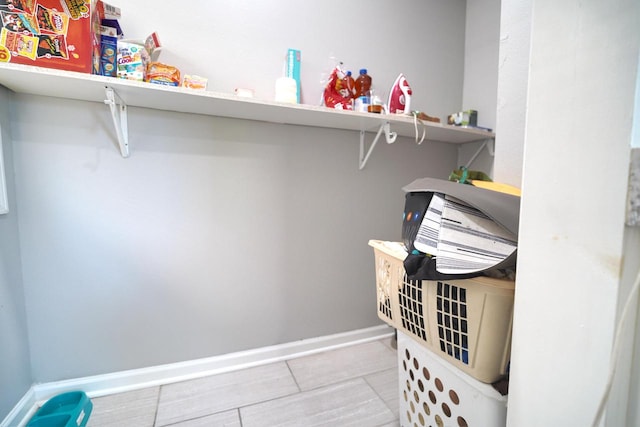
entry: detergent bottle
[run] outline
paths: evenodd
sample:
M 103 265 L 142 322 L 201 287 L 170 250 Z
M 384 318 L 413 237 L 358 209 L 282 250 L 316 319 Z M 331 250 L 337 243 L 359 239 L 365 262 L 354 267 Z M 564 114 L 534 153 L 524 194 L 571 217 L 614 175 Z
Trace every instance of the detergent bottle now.
M 355 111 L 367 111 L 370 100 L 372 80 L 371 76 L 367 73 L 367 69 L 361 69 L 358 77 L 355 81 L 355 93 L 354 97 L 355 103 Z

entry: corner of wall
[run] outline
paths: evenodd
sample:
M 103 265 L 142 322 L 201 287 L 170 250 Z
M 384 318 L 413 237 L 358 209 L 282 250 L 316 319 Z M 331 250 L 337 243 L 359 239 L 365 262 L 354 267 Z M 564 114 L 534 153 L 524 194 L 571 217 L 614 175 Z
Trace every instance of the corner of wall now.
M 24 290 L 22 278 L 22 267 L 17 216 L 14 208 L 10 208 L 9 212 L 0 216 L 0 281 L 0 345 L 2 349 L 2 364 L 0 364 L 0 418 L 4 418 L 30 388 L 32 384 L 32 373 L 30 359 Z M 0 140 L 2 144 L 0 148 L 3 152 L 5 178 L 7 190 L 11 196 L 14 184 L 10 124 L 10 110 L 12 103 L 12 93 L 0 85 Z M 9 196 L 9 202 L 15 207 L 15 203 Z

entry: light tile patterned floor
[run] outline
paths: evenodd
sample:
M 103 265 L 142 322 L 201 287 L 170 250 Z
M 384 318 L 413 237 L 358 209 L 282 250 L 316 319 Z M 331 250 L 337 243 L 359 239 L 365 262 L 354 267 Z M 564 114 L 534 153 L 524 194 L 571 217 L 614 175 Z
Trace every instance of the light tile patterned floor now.
M 398 380 L 396 352 L 389 337 L 382 340 L 356 345 L 285 361 L 193 380 L 92 399 L 94 406 L 87 427 L 205 427 L 222 426 L 235 427 L 288 426 L 365 426 L 398 427 Z

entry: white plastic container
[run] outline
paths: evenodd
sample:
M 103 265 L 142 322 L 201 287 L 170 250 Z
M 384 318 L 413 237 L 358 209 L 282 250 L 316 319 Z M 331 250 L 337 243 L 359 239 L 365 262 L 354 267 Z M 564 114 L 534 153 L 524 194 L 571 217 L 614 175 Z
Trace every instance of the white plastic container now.
M 288 77 L 281 77 L 276 80 L 275 95 L 275 101 L 284 103 L 297 104 L 297 83 L 295 79 Z
M 506 426 L 507 396 L 502 395 L 490 385 L 481 382 L 466 374 L 429 350 L 401 331 L 398 331 L 398 343 L 399 413 L 400 425 L 404 427 L 426 426 L 441 427 L 502 427 Z

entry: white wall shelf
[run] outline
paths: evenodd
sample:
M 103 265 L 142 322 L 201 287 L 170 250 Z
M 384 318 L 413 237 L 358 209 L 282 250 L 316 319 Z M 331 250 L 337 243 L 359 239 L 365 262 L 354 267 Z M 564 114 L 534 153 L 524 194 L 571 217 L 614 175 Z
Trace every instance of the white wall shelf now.
M 124 108 L 125 112 L 122 118 L 126 127 L 126 107 L 141 107 L 169 111 L 260 121 L 274 123 L 358 131 L 376 131 L 388 123 L 395 135 L 415 138 L 415 125 L 412 117 L 335 110 L 324 107 L 301 104 L 288 104 L 249 98 L 241 98 L 231 94 L 192 90 L 186 88 L 165 86 L 126 80 L 17 64 L 0 63 L 0 84 L 15 92 L 77 100 L 107 103 L 111 108 L 121 151 L 125 158 L 128 154 L 128 143 L 125 129 L 117 124 Z M 459 144 L 495 138 L 495 133 L 478 129 L 458 127 L 425 121 L 427 140 Z M 108 97 L 107 87 L 112 89 L 116 96 L 115 106 Z M 365 167 L 361 156 L 359 168 Z M 418 129 L 422 135 L 422 128 L 419 124 Z

